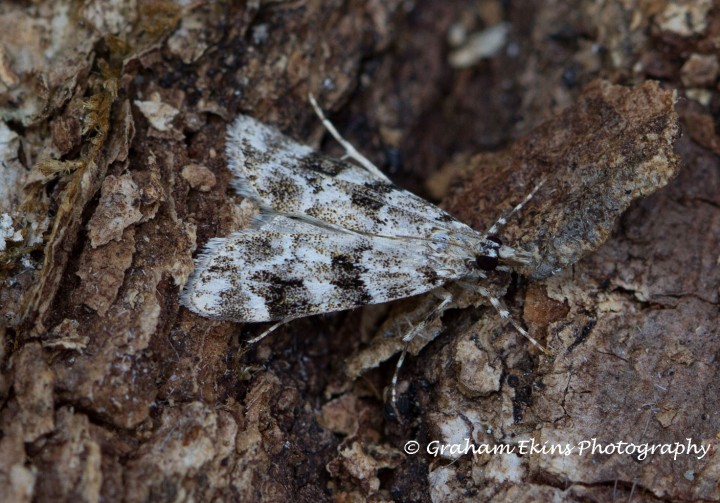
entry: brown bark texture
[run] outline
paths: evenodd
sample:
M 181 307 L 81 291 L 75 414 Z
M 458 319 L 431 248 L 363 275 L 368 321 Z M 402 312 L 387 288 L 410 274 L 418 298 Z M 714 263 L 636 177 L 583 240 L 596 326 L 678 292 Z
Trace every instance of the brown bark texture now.
M 61 0 L 0 3 L 0 501 L 20 501 L 271 501 L 720 501 L 719 312 L 720 188 L 719 89 L 720 5 L 709 0 L 476 0 L 314 0 L 225 2 L 150 0 Z M 502 242 L 532 253 L 532 263 L 511 273 L 496 271 L 483 283 L 548 352 L 532 345 L 481 296 L 453 285 L 450 310 L 423 320 L 438 300 L 431 295 L 291 321 L 254 346 L 244 343 L 268 327 L 205 319 L 179 306 L 180 293 L 205 242 L 247 226 L 254 209 L 233 191 L 224 149 L 226 128 L 238 113 L 248 114 L 332 155 L 343 155 L 313 113 L 307 94 L 313 93 L 342 134 L 400 185 L 438 204 L 475 229 L 484 231 L 541 183 L 537 194 L 498 234 Z M 409 345 L 391 404 L 391 380 L 409 328 L 426 323 Z

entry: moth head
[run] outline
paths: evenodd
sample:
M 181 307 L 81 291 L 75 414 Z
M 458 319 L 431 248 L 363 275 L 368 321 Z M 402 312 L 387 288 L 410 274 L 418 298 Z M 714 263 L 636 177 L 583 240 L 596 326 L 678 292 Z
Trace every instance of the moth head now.
M 480 251 L 476 255 L 475 261 L 478 268 L 485 271 L 491 271 L 496 269 L 500 262 L 499 249 L 503 246 L 501 241 L 497 238 L 493 236 L 488 236 L 482 244 Z
M 529 263 L 531 257 L 529 253 L 504 245 L 497 237 L 490 236 L 485 239 L 475 258 L 476 266 L 480 269 L 486 271 L 491 271 L 496 269 L 499 265 L 506 264 L 525 264 Z

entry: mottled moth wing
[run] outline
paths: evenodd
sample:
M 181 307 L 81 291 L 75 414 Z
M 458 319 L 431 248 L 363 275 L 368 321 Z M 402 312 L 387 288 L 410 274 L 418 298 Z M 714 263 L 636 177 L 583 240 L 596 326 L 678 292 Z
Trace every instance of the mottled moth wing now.
M 234 186 L 239 193 L 256 201 L 262 206 L 283 214 L 308 216 L 343 228 L 366 234 L 399 237 L 409 236 L 431 240 L 446 240 L 450 234 L 456 239 L 466 236 L 477 239 L 478 235 L 473 229 L 458 221 L 438 207 L 413 194 L 374 176 L 363 168 L 349 162 L 328 157 L 292 140 L 274 128 L 247 116 L 239 116 L 229 130 L 226 148 L 229 167 L 235 176 Z
M 338 231 L 321 227 L 308 222 L 276 215 L 257 220 L 258 226 L 211 240 L 197 261 L 195 274 L 183 296 L 183 304 L 194 311 L 213 318 L 247 322 L 261 322 L 331 312 L 398 299 L 426 292 L 450 280 L 463 276 L 467 271 L 466 258 L 461 255 L 439 255 L 423 241 Z

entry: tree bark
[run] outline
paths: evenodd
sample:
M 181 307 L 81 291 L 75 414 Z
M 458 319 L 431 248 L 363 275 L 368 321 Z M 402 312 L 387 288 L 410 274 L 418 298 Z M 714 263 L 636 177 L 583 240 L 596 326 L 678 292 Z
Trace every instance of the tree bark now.
M 0 485 L 4 501 L 353 501 L 720 500 L 718 448 L 718 315 L 720 227 L 720 145 L 716 132 L 719 12 L 709 0 L 518 2 L 312 0 L 232 3 L 99 0 L 0 5 L 0 274 Z M 482 232 L 541 183 L 539 191 L 499 234 L 503 243 L 532 252 L 533 262 L 512 274 L 494 273 L 485 283 L 550 355 L 525 339 L 482 298 L 454 288 L 454 304 L 413 341 L 399 375 L 396 404 L 388 393 L 405 332 L 437 301 L 429 296 L 292 321 L 253 347 L 243 343 L 268 327 L 207 320 L 179 306 L 179 294 L 193 269 L 193 258 L 210 238 L 226 236 L 248 223 L 252 210 L 232 188 L 224 150 L 226 128 L 242 112 L 332 155 L 342 155 L 313 114 L 307 95 L 313 92 L 340 132 L 399 185 L 439 204 L 463 222 Z M 706 454 L 671 451 L 679 445 L 710 448 Z

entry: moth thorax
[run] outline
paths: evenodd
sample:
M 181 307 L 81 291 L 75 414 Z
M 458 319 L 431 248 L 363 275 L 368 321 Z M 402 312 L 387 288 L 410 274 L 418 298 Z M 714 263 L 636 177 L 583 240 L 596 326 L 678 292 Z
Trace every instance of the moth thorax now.
M 497 238 L 493 236 L 489 236 L 487 239 L 489 245 L 483 252 L 476 255 L 476 266 L 482 270 L 489 271 L 495 270 L 499 263 L 498 248 L 502 246 L 502 242 Z

